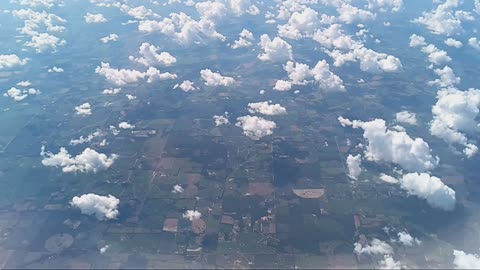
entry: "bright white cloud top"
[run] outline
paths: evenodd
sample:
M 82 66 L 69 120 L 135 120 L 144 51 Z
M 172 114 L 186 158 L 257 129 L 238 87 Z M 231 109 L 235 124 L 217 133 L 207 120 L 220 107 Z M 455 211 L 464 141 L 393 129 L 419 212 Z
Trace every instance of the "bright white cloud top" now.
M 79 208 L 82 214 L 89 215 L 94 215 L 99 220 L 104 220 L 115 219 L 119 214 L 118 207 L 120 200 L 115 197 L 111 195 L 105 196 L 104 196 L 91 193 L 73 197 L 70 203 L 73 207 Z
M 91 172 L 95 173 L 102 170 L 105 170 L 112 166 L 114 162 L 119 156 L 115 154 L 111 154 L 110 157 L 103 153 L 99 153 L 91 148 L 85 148 L 79 155 L 73 156 L 63 147 L 61 147 L 59 152 L 55 154 L 51 152 L 45 152 L 45 148 L 46 147 L 42 146 L 40 154 L 43 159 L 41 161 L 44 166 L 51 167 L 61 167 L 63 172 L 67 173 L 86 172 Z

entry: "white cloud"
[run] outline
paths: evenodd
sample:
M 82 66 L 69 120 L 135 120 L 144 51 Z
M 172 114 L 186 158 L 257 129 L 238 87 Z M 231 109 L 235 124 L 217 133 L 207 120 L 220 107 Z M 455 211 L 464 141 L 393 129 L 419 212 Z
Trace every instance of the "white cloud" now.
M 457 48 L 461 48 L 463 46 L 462 42 L 452 38 L 449 38 L 445 40 L 444 43 L 448 46 Z
M 17 83 L 17 86 L 26 87 L 30 86 L 31 85 L 30 81 L 26 80 L 28 81 L 21 81 Z
M 120 202 L 121 201 L 112 195 L 103 196 L 91 193 L 88 194 L 84 194 L 79 197 L 77 196 L 73 197 L 70 203 L 72 207 L 76 207 L 80 209 L 82 214 L 91 215 L 95 215 L 98 220 L 114 219 L 118 216 L 119 212 L 117 208 Z
M 277 80 L 273 89 L 277 91 L 289 91 L 291 89 L 292 85 L 293 84 L 289 81 L 281 80 Z
M 446 0 L 444 3 L 440 4 L 434 9 L 428 12 L 423 12 L 421 16 L 413 20 L 413 22 L 421 24 L 425 26 L 431 33 L 439 35 L 447 35 L 447 36 L 462 32 L 462 21 L 469 20 L 469 21 L 474 19 L 468 12 L 457 10 L 458 11 L 453 10 L 459 6 L 459 0 Z
M 127 69 L 119 69 L 111 68 L 109 63 L 101 62 L 101 66 L 96 66 L 95 73 L 103 76 L 110 82 L 118 86 L 122 86 L 126 84 L 134 83 L 142 79 L 147 78 L 147 82 L 150 83 L 159 80 L 174 79 L 177 77 L 176 74 L 167 73 L 162 73 L 157 69 L 153 67 L 149 67 L 148 71 L 142 72 L 137 70 Z
M 99 249 L 100 254 L 102 254 L 106 253 L 106 251 L 111 247 L 108 245 L 106 245 L 102 247 Z
M 80 105 L 75 107 L 76 113 L 76 114 L 81 115 L 88 115 L 92 114 L 91 109 L 91 105 L 88 103 L 84 103 Z
M 200 71 L 201 78 L 205 81 L 205 85 L 208 86 L 222 86 L 227 87 L 233 85 L 236 81 L 231 77 L 224 76 L 219 73 L 213 72 L 209 69 L 204 69 Z
M 123 4 L 120 6 L 120 10 L 128 14 L 128 15 L 137 19 L 143 20 L 149 17 L 159 17 L 159 15 L 155 13 L 150 9 L 148 9 L 144 6 L 143 5 L 135 7 L 131 7 L 127 5 Z
M 186 80 L 179 84 L 175 84 L 173 88 L 174 89 L 175 89 L 179 88 L 185 92 L 187 92 L 192 91 L 197 89 L 194 85 L 194 83 L 188 80 Z
M 279 36 L 297 40 L 303 38 L 312 36 L 314 32 L 317 28 L 320 21 L 318 17 L 318 13 L 314 10 L 308 7 L 300 12 L 293 12 L 290 17 L 287 23 L 283 25 L 278 25 L 278 34 Z
M 183 188 L 179 185 L 178 184 L 174 186 L 172 192 L 173 193 L 180 193 L 184 192 L 184 188 Z
M 475 37 L 473 37 L 468 40 L 468 44 L 473 48 L 477 50 L 480 50 L 480 41 Z
M 358 176 L 359 176 L 362 170 L 360 166 L 361 164 L 361 155 L 359 154 L 355 156 L 354 156 L 350 154 L 347 157 L 346 161 L 348 170 L 348 176 L 353 179 L 358 180 Z
M 111 33 L 113 34 L 109 34 L 109 35 L 99 39 L 103 43 L 107 43 L 111 41 L 116 41 L 120 38 L 119 37 L 117 34 Z
M 142 43 L 139 49 L 139 54 L 142 56 L 137 58 L 133 56 L 129 56 L 130 60 L 141 64 L 147 66 L 153 66 L 158 64 L 168 66 L 175 64 L 177 60 L 174 56 L 167 52 L 162 52 L 158 53 L 159 48 L 151 44 L 147 43 Z
M 50 73 L 60 73 L 64 72 L 64 69 L 59 67 L 53 66 L 53 67 L 48 69 L 47 71 Z
M 363 246 L 362 244 L 358 242 L 354 243 L 354 252 L 359 255 L 365 254 L 366 255 L 378 255 L 393 254 L 393 248 L 387 243 L 376 238 L 373 238 L 371 242 Z
M 420 245 L 421 243 L 421 241 L 417 238 L 412 237 L 408 232 L 398 232 L 397 234 L 398 238 L 398 242 L 405 246 L 409 246 L 410 247 L 414 245 Z
M 248 137 L 253 140 L 258 140 L 265 136 L 273 134 L 273 130 L 276 126 L 275 122 L 265 119 L 260 117 L 247 115 L 247 116 L 238 117 L 236 125 L 237 126 L 243 129 L 243 133 Z
M 193 42 L 202 42 L 204 38 L 211 39 L 216 39 L 221 41 L 225 41 L 225 36 L 217 32 L 215 28 L 216 24 L 206 17 L 202 17 L 199 21 L 195 21 L 191 17 L 182 12 L 179 13 L 171 13 L 169 18 L 165 18 L 161 21 L 151 20 L 141 20 L 138 27 L 140 32 L 152 33 L 159 32 L 172 38 L 182 44 L 189 44 Z
M 466 91 L 461 91 L 454 88 L 443 89 L 437 92 L 438 99 L 436 103 L 432 108 L 432 113 L 433 119 L 430 124 L 430 133 L 435 136 L 442 139 L 449 144 L 459 144 L 465 147 L 463 151 L 467 157 L 473 156 L 478 150 L 477 146 L 468 140 L 467 134 L 473 134 L 478 131 L 478 126 L 476 119 L 479 113 L 480 99 L 480 90 L 474 89 L 470 89 Z
M 73 146 L 85 143 L 91 142 L 94 138 L 103 136 L 106 135 L 102 132 L 98 130 L 90 134 L 86 137 L 81 136 L 77 139 L 71 139 L 69 143 L 69 145 L 73 145 Z
M 438 157 L 432 156 L 430 146 L 421 138 L 417 138 L 413 139 L 405 132 L 396 131 L 387 129 L 385 120 L 377 119 L 367 122 L 355 120 L 351 121 L 340 116 L 338 119 L 343 126 L 351 126 L 354 128 L 360 128 L 364 130 L 363 137 L 367 140 L 367 144 L 365 152 L 365 156 L 368 160 L 372 160 L 377 162 L 382 161 L 395 163 L 407 170 L 412 171 L 428 171 L 434 168 L 438 163 Z
M 249 47 L 253 45 L 252 41 L 254 40 L 253 34 L 249 31 L 247 29 L 243 29 L 239 35 L 239 39 L 234 41 L 234 43 L 230 46 L 232 49 L 236 49 L 240 48 Z
M 428 54 L 428 59 L 432 64 L 439 65 L 446 63 L 451 61 L 452 59 L 448 56 L 446 51 L 438 49 L 435 45 L 431 44 L 428 45 L 422 48 L 422 52 Z
M 128 122 L 122 121 L 124 122 L 120 122 L 118 125 L 119 128 L 122 129 L 131 129 L 135 128 L 135 125 L 129 124 Z
M 398 179 L 397 179 L 393 177 L 382 173 L 381 175 L 380 173 L 379 179 L 387 183 L 393 184 L 397 184 L 399 182 Z
M 449 66 L 446 66 L 442 69 L 435 69 L 434 71 L 440 78 L 428 82 L 429 85 L 436 85 L 442 88 L 452 87 L 460 83 L 461 79 L 460 77 L 456 77 L 453 71 Z
M 17 55 L 13 54 L 6 55 L 2 54 L 0 54 L 0 70 L 9 68 L 13 68 L 19 66 L 25 65 L 29 60 L 28 58 L 20 59 Z
M 254 113 L 257 112 L 266 115 L 277 115 L 286 114 L 287 112 L 285 107 L 283 107 L 279 104 L 271 104 L 271 102 L 265 101 L 264 102 L 250 103 L 248 105 L 248 109 L 250 113 Z
M 453 252 L 454 258 L 453 265 L 454 263 L 455 269 L 480 269 L 480 256 L 476 254 L 468 254 L 463 251 L 458 250 L 454 250 Z
M 105 89 L 101 92 L 104 94 L 110 95 L 114 95 L 118 94 L 121 90 L 121 88 L 107 88 L 109 89 Z
M 412 112 L 406 111 L 402 111 L 397 113 L 396 114 L 396 121 L 402 123 L 404 123 L 412 125 L 417 125 L 417 123 L 416 114 Z
M 423 36 L 415 35 L 417 34 L 413 34 L 409 37 L 410 39 L 410 41 L 409 46 L 412 47 L 426 46 L 427 45 Z
M 344 3 L 339 7 L 337 9 L 338 14 L 339 12 L 339 19 L 347 24 L 351 24 L 355 22 L 363 22 L 375 19 L 376 15 L 373 13 L 367 10 L 360 9 L 349 4 L 345 3 Z
M 202 17 L 209 20 L 215 21 L 225 16 L 227 12 L 227 10 L 225 4 L 220 2 L 212 1 L 205 1 L 201 2 L 198 2 L 194 5 L 197 11 L 200 15 Z
M 454 209 L 456 200 L 455 197 L 455 191 L 446 185 L 438 178 L 430 175 L 426 173 L 409 173 L 402 176 L 399 180 L 400 185 L 402 189 L 406 190 L 409 195 L 414 195 L 420 198 L 424 199 L 433 207 L 449 211 Z
M 380 11 L 385 11 L 389 9 L 394 12 L 397 12 L 401 10 L 403 6 L 403 0 L 368 0 L 368 7 L 369 9 L 376 8 L 380 9 Z
M 21 101 L 28 97 L 28 94 L 25 93 L 21 90 L 17 88 L 13 87 L 11 87 L 5 94 L 4 92 L 4 96 L 9 97 L 10 97 L 16 101 Z
M 126 96 L 128 100 L 135 100 L 137 97 L 133 95 L 128 94 L 124 95 Z
M 57 47 L 60 46 L 64 46 L 66 43 L 66 41 L 59 38 L 53 35 L 51 35 L 47 33 L 40 33 L 42 34 L 35 35 L 31 37 L 31 41 L 27 41 L 24 46 L 35 48 L 36 52 L 41 53 L 45 52 L 49 50 L 56 51 Z
M 228 117 L 228 112 L 225 112 L 224 115 L 214 115 L 213 118 L 217 127 L 225 124 L 229 124 L 230 123 Z
M 103 153 L 99 153 L 92 149 L 88 148 L 84 149 L 84 151 L 73 158 L 64 147 L 60 148 L 60 152 L 56 154 L 49 152 L 45 152 L 45 148 L 46 147 L 42 146 L 40 155 L 43 157 L 42 164 L 45 166 L 62 167 L 62 171 L 67 173 L 72 172 L 93 172 L 95 173 L 101 170 L 106 170 L 115 162 L 113 161 L 119 157 L 115 154 L 110 155 L 109 157 Z
M 87 13 L 84 17 L 86 23 L 90 24 L 93 23 L 102 23 L 107 22 L 107 19 L 102 15 L 104 14 L 97 14 Z
M 195 220 L 196 219 L 200 219 L 202 215 L 199 211 L 195 210 L 188 210 L 183 214 L 183 218 L 188 219 L 191 221 Z
M 361 46 L 362 46 L 358 41 L 354 41 L 351 36 L 345 34 L 342 28 L 341 24 L 331 24 L 328 28 L 322 29 L 318 29 L 315 33 L 312 38 L 323 46 L 327 48 L 335 48 L 345 50 L 352 50 Z
M 258 57 L 261 61 L 267 61 L 278 62 L 287 60 L 291 60 L 293 57 L 292 50 L 292 46 L 284 40 L 279 37 L 275 37 L 272 41 L 267 34 L 263 34 L 260 38 L 260 45 L 264 53 L 259 54 Z
M 244 14 L 245 13 L 247 13 L 251 15 L 257 15 L 261 12 L 260 11 L 256 5 L 252 4 L 250 0 L 227 0 L 226 2 L 228 3 L 231 11 L 235 16 L 240 16 Z
M 345 91 L 345 88 L 341 79 L 331 71 L 329 65 L 325 60 L 321 60 L 311 69 L 305 64 L 288 61 L 284 67 L 285 71 L 287 71 L 289 77 L 292 81 L 291 83 L 299 85 L 303 85 L 309 83 L 311 79 L 318 83 L 320 89 L 327 91 Z
M 402 269 L 404 268 L 402 264 L 399 262 L 394 260 L 391 255 L 384 255 L 384 256 L 383 260 L 379 261 L 378 265 L 378 269 Z
M 22 5 L 23 6 L 38 7 L 43 6 L 47 8 L 49 8 L 53 7 L 56 0 L 18 0 L 18 4 Z M 12 2 L 11 0 L 10 2 Z

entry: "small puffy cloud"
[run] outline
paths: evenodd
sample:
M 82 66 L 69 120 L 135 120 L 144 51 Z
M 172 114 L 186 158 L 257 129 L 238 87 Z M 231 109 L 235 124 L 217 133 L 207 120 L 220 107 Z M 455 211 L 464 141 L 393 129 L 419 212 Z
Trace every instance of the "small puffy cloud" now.
M 399 261 L 395 261 L 391 255 L 384 255 L 384 256 L 383 260 L 379 261 L 378 265 L 378 269 L 403 269 L 404 267 Z
M 348 176 L 353 179 L 358 180 L 358 176 L 359 176 L 362 170 L 360 166 L 361 164 L 361 155 L 359 154 L 354 156 L 350 154 L 351 155 L 348 155 L 346 160 L 348 171 Z
M 443 89 L 437 92 L 437 102 L 432 108 L 433 119 L 430 123 L 430 132 L 432 135 L 442 139 L 449 144 L 459 144 L 464 146 L 464 154 L 468 157 L 472 157 L 478 151 L 478 147 L 467 138 L 467 134 L 473 134 L 478 130 L 478 126 L 476 119 L 479 113 L 480 99 L 480 90 L 476 89 L 470 89 L 466 91 L 461 91 L 454 88 Z
M 351 121 L 340 116 L 338 119 L 343 126 L 351 126 L 354 128 L 360 128 L 364 130 L 363 137 L 367 140 L 367 144 L 365 152 L 365 157 L 369 160 L 391 162 L 399 165 L 403 168 L 410 171 L 428 171 L 434 168 L 438 163 L 438 157 L 434 157 L 428 144 L 421 138 L 411 138 L 406 132 L 387 129 L 386 122 L 381 119 L 377 119 L 367 122 L 355 120 Z
M 469 254 L 459 250 L 455 250 L 453 251 L 454 259 L 453 263 L 455 267 L 455 269 L 480 269 L 480 256 L 476 254 Z
M 124 12 L 130 16 L 136 19 L 143 20 L 149 17 L 159 17 L 159 15 L 155 13 L 150 9 L 149 9 L 142 5 L 140 6 L 135 7 L 131 7 L 125 4 L 120 5 L 120 10 Z
M 87 13 L 84 17 L 86 23 L 90 24 L 93 23 L 102 23 L 107 22 L 107 19 L 102 15 L 104 14 L 97 14 Z
M 197 11 L 200 15 L 202 17 L 210 20 L 215 21 L 223 17 L 227 14 L 227 10 L 225 4 L 220 2 L 212 1 L 205 1 L 201 2 L 198 2 L 194 5 Z
M 417 125 L 417 123 L 416 114 L 412 112 L 406 111 L 402 111 L 397 113 L 396 114 L 396 121 L 402 123 L 404 123 L 412 125 Z
M 248 137 L 253 140 L 258 140 L 265 136 L 271 135 L 276 127 L 276 123 L 274 122 L 260 117 L 247 115 L 247 116 L 238 117 L 237 120 L 236 126 L 242 128 L 244 134 Z
M 152 66 L 160 64 L 160 65 L 169 66 L 175 64 L 177 60 L 174 56 L 167 52 L 162 52 L 158 53 L 159 48 L 151 44 L 147 43 L 142 43 L 139 49 L 139 54 L 142 56 L 137 58 L 138 57 L 130 56 L 129 58 L 130 60 L 141 64 L 147 66 Z
M 118 69 L 110 67 L 110 64 L 102 62 L 101 65 L 96 67 L 95 72 L 96 73 L 105 77 L 107 81 L 113 83 L 114 85 L 121 86 L 139 81 L 141 79 L 147 78 L 147 82 L 150 83 L 158 80 L 175 79 L 177 76 L 168 72 L 162 73 L 157 69 L 153 67 L 149 67 L 148 71 L 142 72 L 137 70 L 127 69 Z
M 86 137 L 81 136 L 77 139 L 71 139 L 69 143 L 69 145 L 73 145 L 73 146 L 81 144 L 90 142 L 95 138 L 100 137 L 106 135 L 102 132 L 100 131 L 96 131 L 90 134 Z
M 428 54 L 428 59 L 432 64 L 439 65 L 449 62 L 452 60 L 448 55 L 446 51 L 438 49 L 435 45 L 431 44 L 428 45 L 422 48 L 422 52 Z
M 224 76 L 219 73 L 215 72 L 213 72 L 209 69 L 204 69 L 200 71 L 201 78 L 205 81 L 205 85 L 208 86 L 222 86 L 226 87 L 230 86 L 235 83 L 235 80 L 231 77 Z
M 109 95 L 114 95 L 118 94 L 121 90 L 121 88 L 107 88 L 109 89 L 105 89 L 101 92 L 104 94 Z
M 297 40 L 303 38 L 307 37 L 311 37 L 318 26 L 320 22 L 317 11 L 308 7 L 299 12 L 297 11 L 292 13 L 286 24 L 278 26 L 278 32 L 279 36 Z
M 397 184 L 399 182 L 398 179 L 397 179 L 393 177 L 382 173 L 381 175 L 380 173 L 379 179 L 387 183 L 393 184 Z
M 135 100 L 137 97 L 133 95 L 128 94 L 124 95 L 126 96 L 128 100 Z
M 122 129 L 131 129 L 135 128 L 135 125 L 129 124 L 130 123 L 123 121 L 125 122 L 120 122 L 118 125 L 119 128 Z
M 451 47 L 460 48 L 463 46 L 462 42 L 452 38 L 447 38 L 444 42 L 446 45 Z
M 112 33 L 107 36 L 100 38 L 100 41 L 103 43 L 107 43 L 111 41 L 117 41 L 119 38 L 120 37 L 116 34 Z
M 188 210 L 183 214 L 183 218 L 187 219 L 191 221 L 192 221 L 196 219 L 200 219 L 202 215 L 199 211 L 195 210 Z
M 194 85 L 194 83 L 188 80 L 186 80 L 179 84 L 175 84 L 173 88 L 174 89 L 180 88 L 181 90 L 185 92 L 189 92 L 197 89 Z
M 184 188 L 177 184 L 177 185 L 174 186 L 172 190 L 172 193 L 182 193 L 184 190 Z
M 67 173 L 74 172 L 93 172 L 95 173 L 101 170 L 105 170 L 109 168 L 114 162 L 118 157 L 115 153 L 109 156 L 102 153 L 99 153 L 92 149 L 88 148 L 84 149 L 84 151 L 73 158 L 64 147 L 60 148 L 59 153 L 55 154 L 51 152 L 45 152 L 45 148 L 46 147 L 42 146 L 40 155 L 43 157 L 42 164 L 45 166 L 62 167 L 62 171 Z
M 213 118 L 217 127 L 225 124 L 229 124 L 230 123 L 228 117 L 228 112 L 225 112 L 224 115 L 214 115 Z
M 428 82 L 429 85 L 436 85 L 442 88 L 452 87 L 460 83 L 461 79 L 460 77 L 456 77 L 456 76 L 453 71 L 449 66 L 446 66 L 442 69 L 436 69 L 434 70 L 435 74 L 439 76 L 440 78 Z
M 82 214 L 89 215 L 94 215 L 99 220 L 114 219 L 118 216 L 119 212 L 117 208 L 120 202 L 120 200 L 115 197 L 111 195 L 105 196 L 90 193 L 88 194 L 84 194 L 80 196 L 76 196 L 71 199 L 70 205 L 74 207 L 79 208 Z
M 459 10 L 455 10 L 458 6 L 460 1 L 456 0 L 448 0 L 441 4 L 440 4 L 434 9 L 428 12 L 423 12 L 421 16 L 413 20 L 413 22 L 423 25 L 433 34 L 450 36 L 451 35 L 462 32 L 462 21 L 469 21 L 474 20 L 473 16 L 472 16 L 467 12 Z
M 235 16 L 240 16 L 244 14 L 245 13 L 247 13 L 251 15 L 257 15 L 261 12 L 260 11 L 256 5 L 252 4 L 250 0 L 227 0 L 226 2 L 228 3 L 231 11 Z
M 380 11 L 386 11 L 389 9 L 394 12 L 397 12 L 401 10 L 403 6 L 403 0 L 368 0 L 368 8 L 371 9 L 375 8 L 376 9 L 380 9 Z
M 16 101 L 21 101 L 28 97 L 28 94 L 25 93 L 21 90 L 17 88 L 13 87 L 11 87 L 5 94 L 4 92 L 4 96 L 9 97 L 10 97 Z
M 425 38 L 423 36 L 415 35 L 417 34 L 412 34 L 410 37 L 410 41 L 409 46 L 412 47 L 426 46 Z
M 60 73 L 64 72 L 64 69 L 59 67 L 53 66 L 53 67 L 48 69 L 47 71 L 50 73 Z
M 30 86 L 31 85 L 30 81 L 21 81 L 17 83 L 17 86 L 26 87 Z
M 376 15 L 373 13 L 367 10 L 360 9 L 347 3 L 343 3 L 340 7 L 337 8 L 337 12 L 339 13 L 339 20 L 347 24 L 351 24 L 355 22 L 363 22 L 375 19 Z
M 291 89 L 292 85 L 293 84 L 289 81 L 281 80 L 277 80 L 273 89 L 277 91 L 289 91 Z
M 39 7 L 44 6 L 42 7 L 50 8 L 54 6 L 56 0 L 18 0 L 18 4 L 23 5 L 21 6 Z
M 275 37 L 272 41 L 267 34 L 263 34 L 260 38 L 260 45 L 264 53 L 259 54 L 258 57 L 261 61 L 266 61 L 279 62 L 293 59 L 292 46 L 284 40 L 279 37 Z
M 292 80 L 291 84 L 303 85 L 311 82 L 312 80 L 318 83 L 319 88 L 326 91 L 345 91 L 345 88 L 343 84 L 343 80 L 334 73 L 330 71 L 330 65 L 324 60 L 320 60 L 311 70 L 308 65 L 301 63 L 296 63 L 289 60 L 284 67 L 285 71 L 288 73 L 288 77 Z
M 353 40 L 351 36 L 347 35 L 343 30 L 341 24 L 330 24 L 327 28 L 323 29 L 317 29 L 312 38 L 317 42 L 324 47 L 329 48 L 334 48 L 344 50 L 351 50 L 363 46 L 357 41 Z
M 384 255 L 393 254 L 393 248 L 387 243 L 376 238 L 373 238 L 371 242 L 363 246 L 361 243 L 357 243 L 359 242 L 354 243 L 354 252 L 359 255 Z
M 477 50 L 480 50 L 480 41 L 475 37 L 473 37 L 468 40 L 468 44 L 473 48 Z
M 409 246 L 410 247 L 414 245 L 420 245 L 421 243 L 421 241 L 417 238 L 412 237 L 408 232 L 398 232 L 397 237 L 398 235 L 398 242 L 405 246 Z
M 76 114 L 81 115 L 88 115 L 92 114 L 91 109 L 91 105 L 88 103 L 84 103 L 80 105 L 75 107 L 76 113 Z
M 234 41 L 234 43 L 230 46 L 232 49 L 236 49 L 240 48 L 249 47 L 253 45 L 252 41 L 254 40 L 253 34 L 249 31 L 247 29 L 243 29 L 239 35 L 239 39 Z
M 285 107 L 283 107 L 279 104 L 271 104 L 271 102 L 265 101 L 264 102 L 250 103 L 248 105 L 248 109 L 250 113 L 255 113 L 257 112 L 266 115 L 277 115 L 286 114 L 287 112 Z
M 199 21 L 194 20 L 189 16 L 182 12 L 178 13 L 171 13 L 169 18 L 167 17 L 160 21 L 152 20 L 143 20 L 139 22 L 138 28 L 140 32 L 152 33 L 159 32 L 175 40 L 181 44 L 189 44 L 195 42 L 202 42 L 204 38 L 209 39 L 215 39 L 225 41 L 226 37 L 217 32 L 215 28 L 215 23 L 206 17 L 202 16 Z
M 402 189 L 406 190 L 409 195 L 413 195 L 426 200 L 432 207 L 438 208 L 444 210 L 450 211 L 454 209 L 456 201 L 455 195 L 455 191 L 443 183 L 438 177 L 432 176 L 426 173 L 409 173 L 404 175 L 399 179 L 399 183 Z
M 29 60 L 28 58 L 20 59 L 17 55 L 13 54 L 6 55 L 2 54 L 0 54 L 0 70 L 9 68 L 7 69 L 13 68 L 19 66 L 25 65 Z
M 64 46 L 66 43 L 66 41 L 48 33 L 40 33 L 42 34 L 38 34 L 31 37 L 31 41 L 27 41 L 24 46 L 35 48 L 36 52 L 38 53 L 42 53 L 50 50 L 55 51 L 56 51 L 57 47 L 60 46 Z

